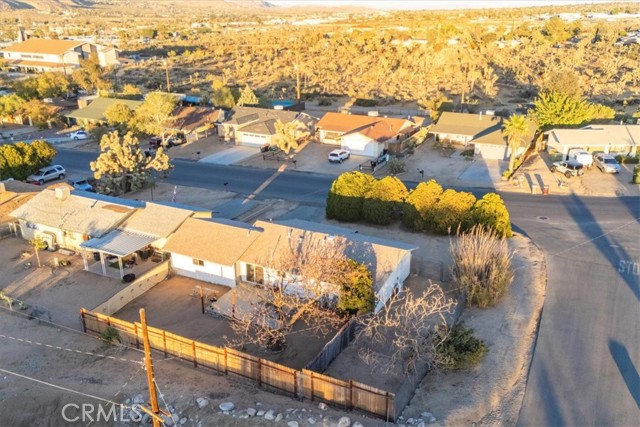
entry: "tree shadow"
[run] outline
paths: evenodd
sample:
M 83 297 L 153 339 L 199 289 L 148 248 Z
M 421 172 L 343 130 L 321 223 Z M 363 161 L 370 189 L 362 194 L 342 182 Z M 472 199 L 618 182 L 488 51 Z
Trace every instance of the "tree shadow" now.
M 632 361 L 628 351 L 626 347 L 618 341 L 609 338 L 609 343 L 608 345 L 610 353 L 627 387 L 640 410 L 640 376 Z
M 631 256 L 624 247 L 620 245 L 618 241 L 609 234 L 605 233 L 598 221 L 591 212 L 580 197 L 573 193 L 563 201 L 568 213 L 575 221 L 583 233 L 618 273 L 638 300 L 640 300 L 640 281 L 639 277 L 621 268 L 624 262 L 632 262 Z M 634 222 L 639 224 L 640 220 L 636 217 Z

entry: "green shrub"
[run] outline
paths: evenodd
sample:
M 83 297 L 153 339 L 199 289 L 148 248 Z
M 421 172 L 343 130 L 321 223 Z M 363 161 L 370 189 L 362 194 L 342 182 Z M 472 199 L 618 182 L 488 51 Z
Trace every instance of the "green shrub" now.
M 451 240 L 450 247 L 450 252 L 452 259 L 452 265 L 451 269 L 454 283 L 466 296 L 468 305 L 473 305 L 483 308 L 495 305 L 506 291 L 513 279 L 513 271 L 511 265 L 513 252 L 509 249 L 505 238 L 500 238 L 493 229 L 488 230 L 481 226 L 474 226 L 468 232 L 458 233 L 457 237 Z
M 391 158 L 387 163 L 389 170 L 392 175 L 396 175 L 402 173 L 406 171 L 406 163 L 401 160 L 397 158 Z
M 637 164 L 640 162 L 640 158 L 638 156 L 634 157 L 629 156 L 627 156 L 619 155 L 615 156 L 616 160 L 621 164 Z
M 477 201 L 471 209 L 468 219 L 467 228 L 471 228 L 475 224 L 495 230 L 499 237 L 512 237 L 513 234 L 508 211 L 501 197 L 494 193 L 488 193 L 481 199 Z
M 319 97 L 318 104 L 320 106 L 328 106 L 332 105 L 332 100 L 329 98 L 325 97 L 321 97 L 320 99 Z
M 433 215 L 426 223 L 426 229 L 433 232 L 441 234 L 446 234 L 464 224 L 468 221 L 468 216 L 472 207 L 477 200 L 473 194 L 465 192 L 459 192 L 449 189 L 443 192 L 433 209 Z
M 101 334 L 101 339 L 107 343 L 108 344 L 113 344 L 115 340 L 119 339 L 119 331 L 114 328 L 110 326 Z
M 48 143 L 42 139 L 29 144 L 22 142 L 18 142 L 14 144 L 6 144 L 0 146 L 0 179 L 13 178 L 17 180 L 23 180 L 40 168 L 49 164 L 58 152 Z
M 468 157 L 473 157 L 475 152 L 473 148 L 470 148 L 465 150 L 459 155 L 463 156 Z
M 417 231 L 421 231 L 425 229 L 426 223 L 431 221 L 434 207 L 439 198 L 442 194 L 443 188 L 434 180 L 420 183 L 407 197 L 403 209 L 402 221 L 404 225 L 410 229 Z
M 372 99 L 357 98 L 354 103 L 354 105 L 364 107 L 371 107 L 378 106 L 379 104 L 378 100 Z
M 348 172 L 340 175 L 333 183 L 327 197 L 326 212 L 327 219 L 336 219 L 340 221 L 351 222 L 359 221 L 362 217 L 362 212 L 364 197 L 373 183 L 376 181 L 374 177 L 360 172 Z
M 373 288 L 373 281 L 372 274 L 365 265 L 349 259 L 338 265 L 339 278 L 341 287 L 341 293 L 336 308 L 341 312 L 347 315 L 358 315 L 367 313 L 373 311 L 375 300 L 375 294 Z
M 482 359 L 488 350 L 487 346 L 484 342 L 473 335 L 473 329 L 465 327 L 463 323 L 456 325 L 448 331 L 442 330 L 439 335 L 446 336 L 437 348 L 437 353 L 445 369 L 455 371 L 466 369 L 477 365 Z
M 408 195 L 408 191 L 403 182 L 396 177 L 386 177 L 378 181 L 374 181 L 365 195 L 362 210 L 363 218 L 368 222 L 374 224 L 385 225 L 389 224 L 398 217 L 404 202 Z

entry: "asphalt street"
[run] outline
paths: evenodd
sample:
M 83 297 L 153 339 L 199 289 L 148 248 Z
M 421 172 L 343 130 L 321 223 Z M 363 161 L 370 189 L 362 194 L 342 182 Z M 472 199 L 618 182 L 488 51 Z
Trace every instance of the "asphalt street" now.
M 504 193 L 503 197 L 509 209 L 515 230 L 529 236 L 545 252 L 548 273 L 547 293 L 533 359 L 529 373 L 524 402 L 518 424 L 523 426 L 638 426 L 640 404 L 640 199 L 636 197 L 604 198 L 569 196 L 550 196 Z M 175 160 L 176 167 L 166 181 L 173 184 L 222 190 L 226 182 L 229 190 L 247 195 L 254 194 L 256 199 L 277 198 L 295 201 L 322 209 L 333 176 L 288 171 L 278 172 L 262 169 L 204 164 Z M 96 153 L 60 150 L 56 161 L 76 173 L 89 174 L 88 162 L 96 158 Z M 487 190 L 472 191 L 478 196 Z

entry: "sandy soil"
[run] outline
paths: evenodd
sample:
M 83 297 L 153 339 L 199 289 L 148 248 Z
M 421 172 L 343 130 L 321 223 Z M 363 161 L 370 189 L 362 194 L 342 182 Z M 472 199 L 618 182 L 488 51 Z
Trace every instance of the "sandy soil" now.
M 439 373 L 425 377 L 416 391 L 415 395 L 403 413 L 404 418 L 419 417 L 422 412 L 429 411 L 446 426 L 496 426 L 515 425 L 524 395 L 527 374 L 536 337 L 538 321 L 544 301 L 546 285 L 546 269 L 543 253 L 531 242 L 520 235 L 510 239 L 510 245 L 517 252 L 514 258 L 515 280 L 502 302 L 492 309 L 483 310 L 474 308 L 465 310 L 461 319 L 468 326 L 473 328 L 476 336 L 484 340 L 490 349 L 479 366 L 469 372 Z

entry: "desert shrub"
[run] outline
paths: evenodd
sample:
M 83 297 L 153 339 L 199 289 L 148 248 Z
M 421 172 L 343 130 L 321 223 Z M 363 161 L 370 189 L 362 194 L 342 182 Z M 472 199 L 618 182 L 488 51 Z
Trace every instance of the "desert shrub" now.
M 364 107 L 373 107 L 379 105 L 379 104 L 378 100 L 372 99 L 357 98 L 355 102 L 354 101 L 354 105 Z
M 456 371 L 466 369 L 477 365 L 482 359 L 488 350 L 487 346 L 484 342 L 473 335 L 473 329 L 465 327 L 463 323 L 454 325 L 449 331 L 443 330 L 439 333 L 444 339 L 437 348 L 438 355 L 443 367 L 448 370 Z
M 632 182 L 635 184 L 640 184 L 640 165 L 638 165 L 634 167 L 633 177 Z
M 488 193 L 481 199 L 477 201 L 471 209 L 468 219 L 467 227 L 469 228 L 474 225 L 478 225 L 495 230 L 499 237 L 511 237 L 513 235 L 508 211 L 502 199 L 498 194 L 492 193 Z
M 47 142 L 43 140 L 37 140 L 30 144 L 19 142 L 12 144 L 0 145 L 0 179 L 13 178 L 17 180 L 23 180 L 40 168 L 49 164 L 56 154 L 56 150 Z
M 358 315 L 367 313 L 373 311 L 375 300 L 375 294 L 373 288 L 373 281 L 372 274 L 365 265 L 350 259 L 347 259 L 338 265 L 336 269 L 339 273 L 338 279 L 341 286 L 341 291 L 336 308 L 341 312 L 347 315 Z
M 389 170 L 392 175 L 396 175 L 402 173 L 406 171 L 406 163 L 401 160 L 397 158 L 391 158 L 387 163 Z
M 452 265 L 451 269 L 454 283 L 466 294 L 467 304 L 483 308 L 493 306 L 498 302 L 513 280 L 513 273 L 511 265 L 513 252 L 509 249 L 505 238 L 500 238 L 494 230 L 485 228 L 481 226 L 474 226 L 468 232 L 458 233 L 457 237 L 450 242 L 450 252 L 452 259 Z
M 621 155 L 617 155 L 616 157 L 615 155 L 616 160 L 621 164 L 637 164 L 640 162 L 640 158 L 636 156 L 637 157 L 632 157 L 627 155 L 625 156 Z
M 471 209 L 476 201 L 474 194 L 463 192 L 459 192 L 449 189 L 443 192 L 433 209 L 433 214 L 426 223 L 427 230 L 442 234 L 447 234 L 451 230 L 455 230 L 461 225 L 465 224 Z
M 348 172 L 340 175 L 333 183 L 327 197 L 326 210 L 326 214 L 327 218 L 348 222 L 359 221 L 362 217 L 362 212 L 364 197 L 375 180 L 371 175 L 367 175 L 360 172 Z
M 420 231 L 424 230 L 427 222 L 430 221 L 433 214 L 433 209 L 440 196 L 442 195 L 442 187 L 434 180 L 420 183 L 407 197 L 403 209 L 402 221 L 405 226 L 413 230 Z
M 387 225 L 399 216 L 400 211 L 405 200 L 408 195 L 408 191 L 402 181 L 395 177 L 386 177 L 378 181 L 374 181 L 365 195 L 362 210 L 363 218 L 368 222 L 381 225 Z
M 472 148 L 470 148 L 463 151 L 462 151 L 460 155 L 466 157 L 473 157 L 474 155 L 475 150 Z
M 119 331 L 114 328 L 110 326 L 101 334 L 101 339 L 107 343 L 108 344 L 113 344 L 115 340 L 119 339 Z
M 320 106 L 328 106 L 332 105 L 332 100 L 329 98 L 325 97 L 321 97 L 320 99 L 319 97 L 318 104 Z

